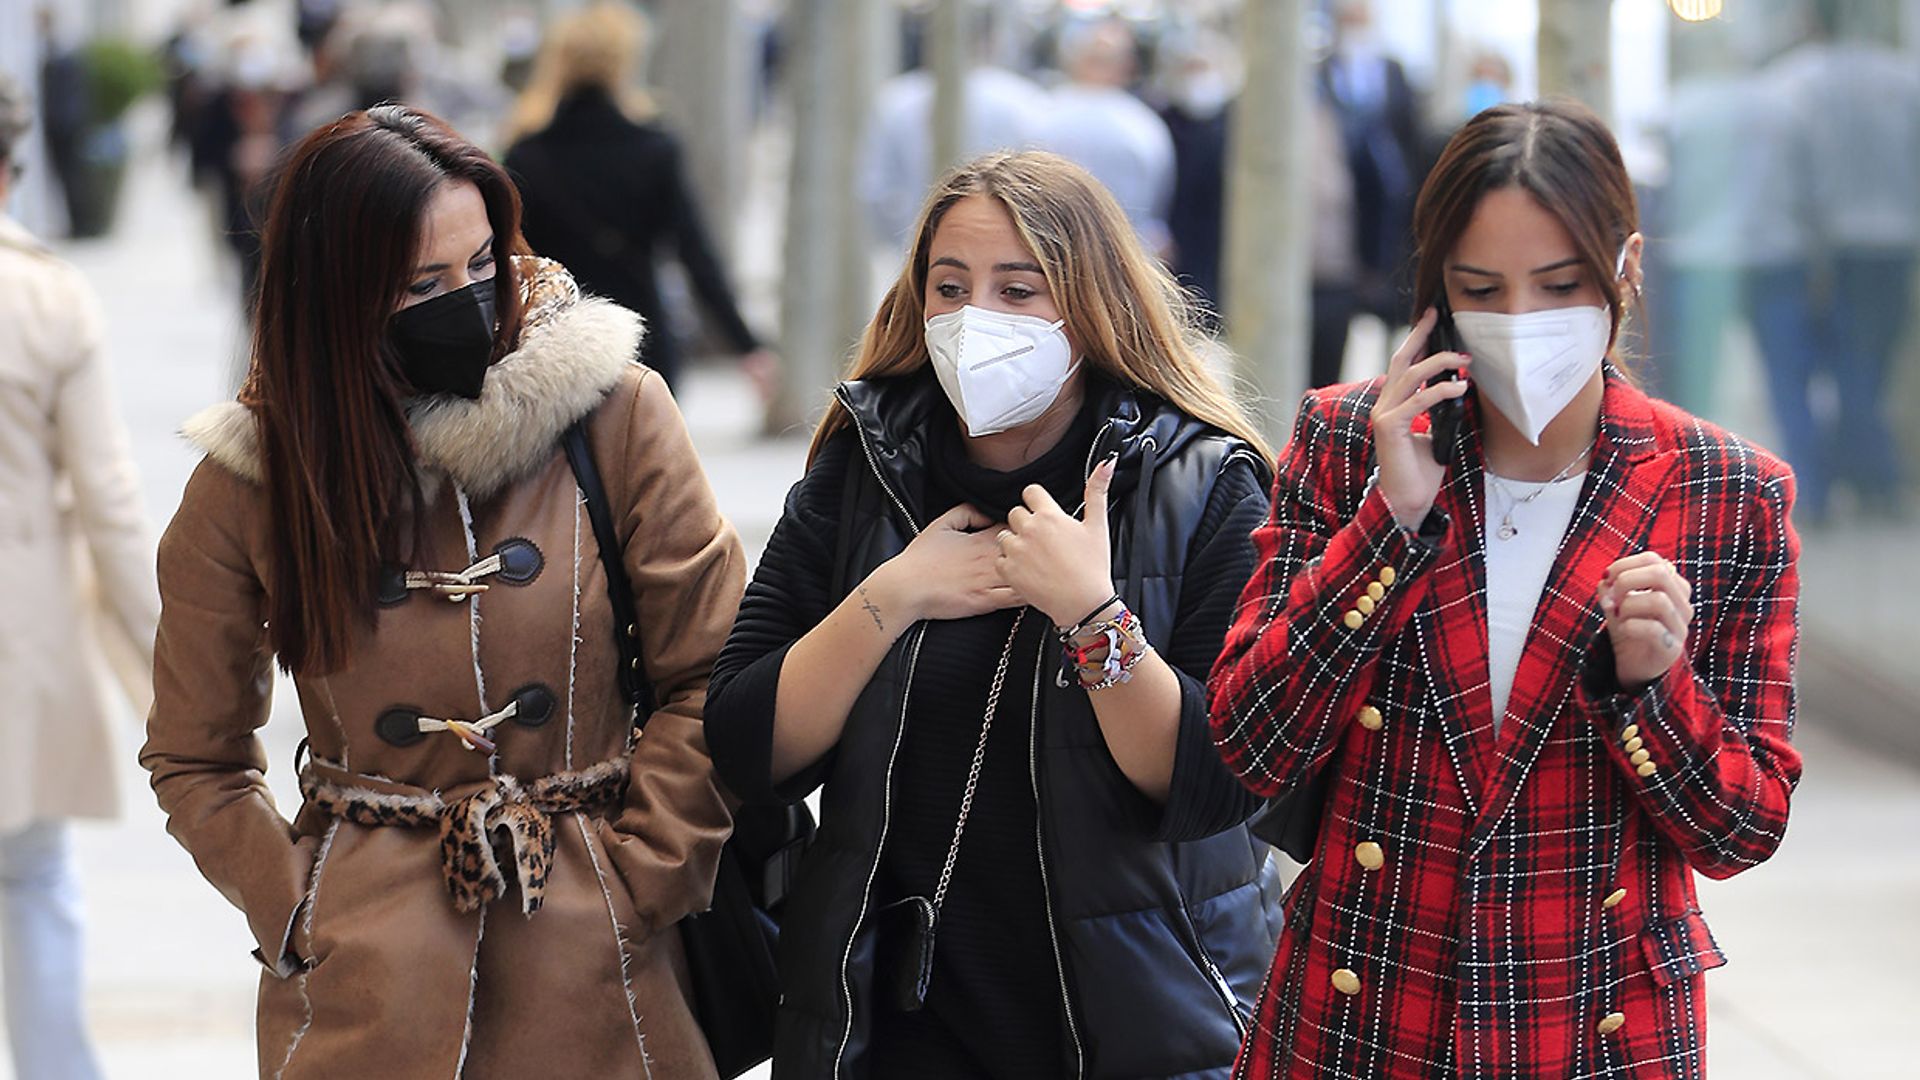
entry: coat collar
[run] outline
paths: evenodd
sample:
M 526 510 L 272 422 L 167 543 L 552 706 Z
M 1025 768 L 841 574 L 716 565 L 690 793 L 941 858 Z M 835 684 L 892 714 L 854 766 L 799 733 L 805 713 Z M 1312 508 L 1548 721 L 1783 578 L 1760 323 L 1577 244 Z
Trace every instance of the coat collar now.
M 548 460 L 565 428 L 594 409 L 632 364 L 644 327 L 639 316 L 605 299 L 583 298 L 569 275 L 556 262 L 518 259 L 525 310 L 520 346 L 489 369 L 479 400 L 438 396 L 416 402 L 409 410 L 418 461 L 425 471 L 445 474 L 476 499 L 488 498 Z M 181 434 L 210 458 L 256 484 L 263 477 L 258 430 L 251 411 L 237 400 L 211 406 L 186 421 Z
M 864 445 L 874 451 L 874 465 L 903 499 L 914 500 L 919 490 L 919 472 L 924 469 L 931 422 L 953 409 L 929 364 L 910 373 L 842 382 L 834 394 Z M 1100 419 L 1087 468 L 1109 454 L 1119 453 L 1113 490 L 1122 493 L 1132 488 L 1151 456 L 1164 461 L 1189 443 L 1214 431 L 1147 391 L 1131 387 L 1089 370 L 1087 394 Z M 915 525 L 921 525 L 930 516 L 914 505 Z
M 0 247 L 6 247 L 35 255 L 50 256 L 54 253 L 47 245 L 18 222 L 3 212 L 0 212 Z

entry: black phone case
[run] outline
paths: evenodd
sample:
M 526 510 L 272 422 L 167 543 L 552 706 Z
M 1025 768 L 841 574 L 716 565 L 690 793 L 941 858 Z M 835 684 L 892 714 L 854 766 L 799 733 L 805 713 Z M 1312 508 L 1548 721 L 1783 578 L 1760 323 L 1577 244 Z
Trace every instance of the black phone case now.
M 1428 410 L 1431 454 L 1437 463 L 1444 465 L 1451 463 L 1458 440 L 1465 402 L 1460 398 L 1452 398 L 1437 403 Z M 1443 307 L 1428 340 L 1428 355 L 1461 351 L 1450 313 Z M 1429 381 L 1428 386 L 1461 378 L 1457 370 L 1450 369 Z

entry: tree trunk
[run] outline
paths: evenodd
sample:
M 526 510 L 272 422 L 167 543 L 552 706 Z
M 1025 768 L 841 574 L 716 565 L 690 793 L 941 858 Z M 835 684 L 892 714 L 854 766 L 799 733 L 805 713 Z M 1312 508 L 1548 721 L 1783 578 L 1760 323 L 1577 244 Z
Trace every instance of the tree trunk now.
M 1537 40 L 1540 97 L 1568 96 L 1585 104 L 1610 123 L 1612 103 L 1610 72 L 1611 0 L 1540 0 Z
M 1292 419 L 1291 407 L 1305 389 L 1311 314 L 1310 269 L 1310 161 L 1311 85 L 1303 32 L 1308 0 L 1248 0 L 1241 14 L 1241 39 L 1248 75 L 1231 120 L 1226 205 L 1223 302 L 1228 338 L 1243 372 L 1257 389 L 1261 402 L 1256 417 L 1268 434 L 1281 437 Z
M 782 383 L 767 426 L 776 430 L 816 421 L 826 404 L 825 392 L 836 381 L 860 327 L 871 313 L 866 232 L 857 202 L 856 161 L 880 66 L 879 31 L 884 23 L 875 0 L 794 0 L 788 11 L 792 36 L 787 66 L 792 108 L 792 145 L 782 288 Z
M 972 30 L 968 0 L 938 0 L 926 45 L 935 83 L 932 150 L 933 156 L 928 174 L 930 180 L 936 180 L 961 160 L 965 147 L 965 84 L 970 63 Z
M 747 158 L 746 137 L 750 118 L 751 77 L 746 30 L 738 0 L 661 0 L 655 7 L 653 77 L 662 103 L 663 117 L 686 146 L 686 169 L 706 225 L 723 253 L 732 253 Z

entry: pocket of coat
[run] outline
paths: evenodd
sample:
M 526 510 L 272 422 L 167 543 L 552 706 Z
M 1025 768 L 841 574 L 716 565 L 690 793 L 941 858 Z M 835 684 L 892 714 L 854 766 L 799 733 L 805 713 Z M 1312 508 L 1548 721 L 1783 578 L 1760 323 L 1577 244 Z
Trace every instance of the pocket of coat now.
M 618 872 L 611 856 L 610 847 L 619 842 L 617 837 L 609 836 L 612 826 L 606 819 L 584 815 L 580 819 L 587 824 L 585 832 L 593 869 L 605 893 L 623 945 L 631 953 L 637 953 L 645 935 L 641 926 L 637 905 L 625 880 Z
M 1726 963 L 1726 958 L 1714 940 L 1703 916 L 1697 909 L 1690 909 L 1680 916 L 1652 924 L 1641 932 L 1640 943 L 1651 974 L 1657 986 L 1664 988 L 1681 979 L 1691 977 Z

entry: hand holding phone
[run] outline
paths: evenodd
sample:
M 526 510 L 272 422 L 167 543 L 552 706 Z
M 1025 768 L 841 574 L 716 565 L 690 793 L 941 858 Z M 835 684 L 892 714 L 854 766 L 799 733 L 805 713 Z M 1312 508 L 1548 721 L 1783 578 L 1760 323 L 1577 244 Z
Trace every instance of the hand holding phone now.
M 1446 346 L 1454 343 L 1447 334 L 1436 335 L 1444 313 L 1438 308 L 1428 308 L 1393 354 L 1369 416 L 1377 466 L 1377 490 L 1401 526 L 1415 529 L 1423 523 L 1438 495 L 1460 435 L 1460 398 L 1469 388 L 1463 374 L 1471 365 L 1470 357 Z M 1426 412 L 1432 430 L 1424 437 L 1413 432 L 1414 419 Z
M 1450 464 L 1457 445 L 1464 407 L 1460 397 L 1450 397 L 1437 402 L 1428 411 L 1430 440 L 1429 445 L 1434 461 L 1443 465 Z M 1444 352 L 1462 352 L 1449 310 L 1444 302 L 1439 306 L 1437 319 L 1428 339 L 1428 356 Z M 1427 387 L 1462 379 L 1460 369 L 1448 368 L 1427 382 Z

